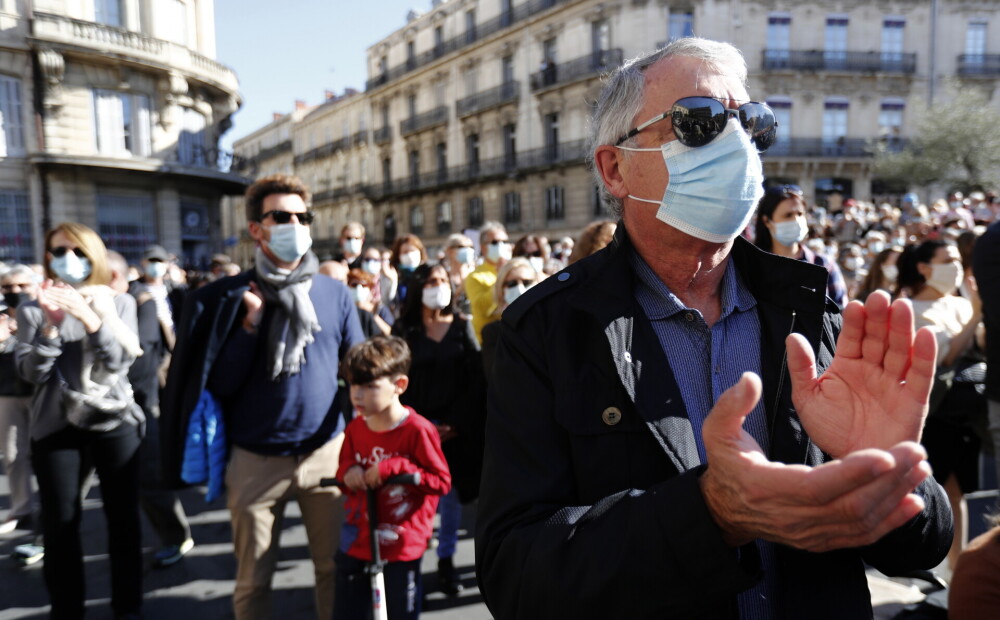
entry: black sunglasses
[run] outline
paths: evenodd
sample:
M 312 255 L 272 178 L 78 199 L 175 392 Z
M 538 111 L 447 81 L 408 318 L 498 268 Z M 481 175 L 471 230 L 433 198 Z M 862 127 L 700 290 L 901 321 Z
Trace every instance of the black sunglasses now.
M 70 248 L 63 246 L 58 246 L 56 247 L 50 248 L 49 252 L 56 258 L 62 258 L 66 253 L 70 251 Z M 75 248 L 71 250 L 77 257 L 82 258 L 87 258 L 86 253 L 80 248 Z
M 489 242 L 490 245 L 494 245 L 507 244 L 510 242 L 506 239 L 496 239 Z
M 665 112 L 634 128 L 619 138 L 615 146 L 620 145 L 654 123 L 670 117 L 673 127 L 673 131 L 681 144 L 691 147 L 698 147 L 708 144 L 724 130 L 729 117 L 737 117 L 759 152 L 764 152 L 775 142 L 777 123 L 773 111 L 767 104 L 759 102 L 748 102 L 741 105 L 735 110 L 726 108 L 721 100 L 709 97 L 696 96 L 678 99 L 669 111 Z
M 264 218 L 270 216 L 276 224 L 285 224 L 290 223 L 293 215 L 297 217 L 299 223 L 306 225 L 310 225 L 313 221 L 315 217 L 315 213 L 311 210 L 303 212 L 291 212 L 279 210 L 273 210 L 265 213 L 260 216 L 259 221 L 263 221 Z
M 534 285 L 535 281 L 534 280 L 518 279 L 512 279 L 504 282 L 503 286 L 506 288 L 513 288 L 520 284 L 521 285 L 525 286 L 525 288 L 529 288 Z

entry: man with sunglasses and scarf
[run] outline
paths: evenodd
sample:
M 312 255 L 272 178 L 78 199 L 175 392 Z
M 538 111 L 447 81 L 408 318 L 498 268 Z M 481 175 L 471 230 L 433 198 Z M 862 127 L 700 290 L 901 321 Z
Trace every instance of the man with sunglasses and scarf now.
M 496 618 L 871 618 L 864 562 L 888 574 L 934 567 L 947 553 L 953 524 L 943 491 L 931 478 L 919 440 L 934 368 L 935 342 L 931 332 L 913 332 L 911 308 L 876 292 L 865 306 L 853 302 L 843 313 L 825 296 L 827 273 L 821 267 L 761 252 L 740 237 L 764 188 L 760 156 L 774 139 L 775 119 L 767 105 L 748 101 L 745 61 L 730 44 L 686 37 L 614 71 L 599 98 L 592 119 L 593 166 L 606 202 L 622 219 L 610 246 L 532 288 L 504 311 L 490 389 L 486 447 L 477 530 L 477 572 L 485 600 Z
M 233 602 L 237 620 L 271 618 L 271 580 L 277 559 L 281 522 L 287 501 L 294 499 L 299 503 L 315 569 L 317 618 L 332 616 L 335 567 L 343 505 L 339 489 L 320 487 L 320 479 L 336 473 L 344 425 L 337 385 L 339 361 L 351 346 L 364 340 L 354 304 L 344 284 L 318 274 L 319 259 L 310 251 L 312 212 L 307 209 L 308 191 L 298 179 L 282 174 L 260 179 L 248 188 L 245 198 L 249 234 L 257 243 L 254 268 L 233 277 L 221 279 L 188 294 L 177 330 L 177 341 L 165 391 L 161 422 L 167 477 L 178 480 L 188 422 L 204 390 L 211 392 L 221 405 L 231 450 L 225 479 L 238 569 Z

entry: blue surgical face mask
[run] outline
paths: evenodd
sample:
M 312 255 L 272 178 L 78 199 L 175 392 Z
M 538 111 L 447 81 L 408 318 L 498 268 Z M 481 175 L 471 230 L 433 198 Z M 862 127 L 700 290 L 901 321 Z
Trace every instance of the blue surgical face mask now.
M 362 261 L 362 269 L 366 272 L 373 275 L 379 275 L 381 271 L 381 259 L 366 259 Z
M 722 243 L 734 239 L 747 225 L 759 200 L 764 193 L 762 165 L 758 152 L 736 119 L 730 119 L 724 131 L 709 144 L 699 147 L 688 147 L 675 140 L 656 148 L 616 147 L 628 151 L 661 151 L 669 176 L 669 180 L 662 199 L 658 201 L 629 195 L 633 200 L 660 205 L 655 218 L 691 236 L 713 243 Z
M 472 263 L 475 258 L 475 254 L 473 248 L 465 247 L 460 247 L 456 252 L 456 260 L 460 263 Z
M 145 267 L 145 274 L 154 279 L 161 278 L 167 273 L 167 263 L 160 261 L 148 261 Z
M 342 243 L 342 248 L 345 253 L 354 256 L 360 254 L 363 246 L 363 241 L 359 238 L 351 238 L 347 239 L 344 239 Z
M 801 241 L 806 237 L 808 230 L 806 223 L 801 218 L 796 218 L 791 221 L 774 223 L 774 239 L 779 243 L 785 246 L 790 246 Z
M 90 276 L 92 269 L 91 264 L 89 259 L 85 257 L 79 257 L 73 252 L 67 252 L 61 257 L 53 257 L 49 265 L 51 269 L 57 276 L 61 280 L 69 284 L 74 285 L 80 284 Z
M 283 262 L 292 263 L 300 259 L 311 248 L 312 242 L 309 227 L 294 223 L 273 225 L 270 229 L 270 239 L 266 245 L 274 255 Z

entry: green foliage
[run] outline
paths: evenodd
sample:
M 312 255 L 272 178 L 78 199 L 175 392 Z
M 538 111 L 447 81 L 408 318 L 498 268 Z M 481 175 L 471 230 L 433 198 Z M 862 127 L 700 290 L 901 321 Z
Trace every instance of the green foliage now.
M 884 179 L 903 182 L 911 186 L 927 186 L 933 184 L 942 184 L 950 188 L 965 190 L 1000 188 L 1000 109 L 990 103 L 986 96 L 976 89 L 965 89 L 946 102 L 939 103 L 918 113 L 916 132 L 902 151 L 892 152 L 883 144 L 875 144 L 874 174 Z

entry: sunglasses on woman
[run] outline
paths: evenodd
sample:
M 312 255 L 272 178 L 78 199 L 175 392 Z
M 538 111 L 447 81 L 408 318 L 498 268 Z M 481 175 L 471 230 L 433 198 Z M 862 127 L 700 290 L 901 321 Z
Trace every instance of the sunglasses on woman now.
M 50 248 L 49 252 L 56 258 L 62 258 L 67 252 L 71 251 L 79 258 L 87 258 L 86 253 L 80 248 L 74 248 L 71 250 L 70 248 L 63 246 L 58 246 L 56 247 Z
M 273 210 L 265 213 L 260 216 L 259 221 L 263 221 L 266 217 L 270 216 L 273 221 L 277 224 L 285 224 L 290 223 L 293 215 L 297 217 L 299 223 L 305 225 L 309 225 L 313 222 L 315 215 L 313 211 L 297 212 L 291 212 L 280 210 Z
M 506 288 L 514 288 L 520 284 L 526 288 L 529 288 L 535 284 L 535 280 L 521 279 L 512 279 L 504 282 L 503 286 Z
M 724 130 L 729 117 L 736 117 L 759 152 L 763 152 L 775 142 L 777 124 L 773 111 L 767 104 L 759 102 L 748 102 L 741 105 L 736 110 L 727 108 L 721 100 L 709 97 L 695 96 L 678 99 L 669 110 L 639 125 L 620 137 L 614 146 L 618 146 L 656 122 L 669 118 L 673 126 L 673 132 L 681 144 L 691 147 L 699 147 L 708 144 Z

